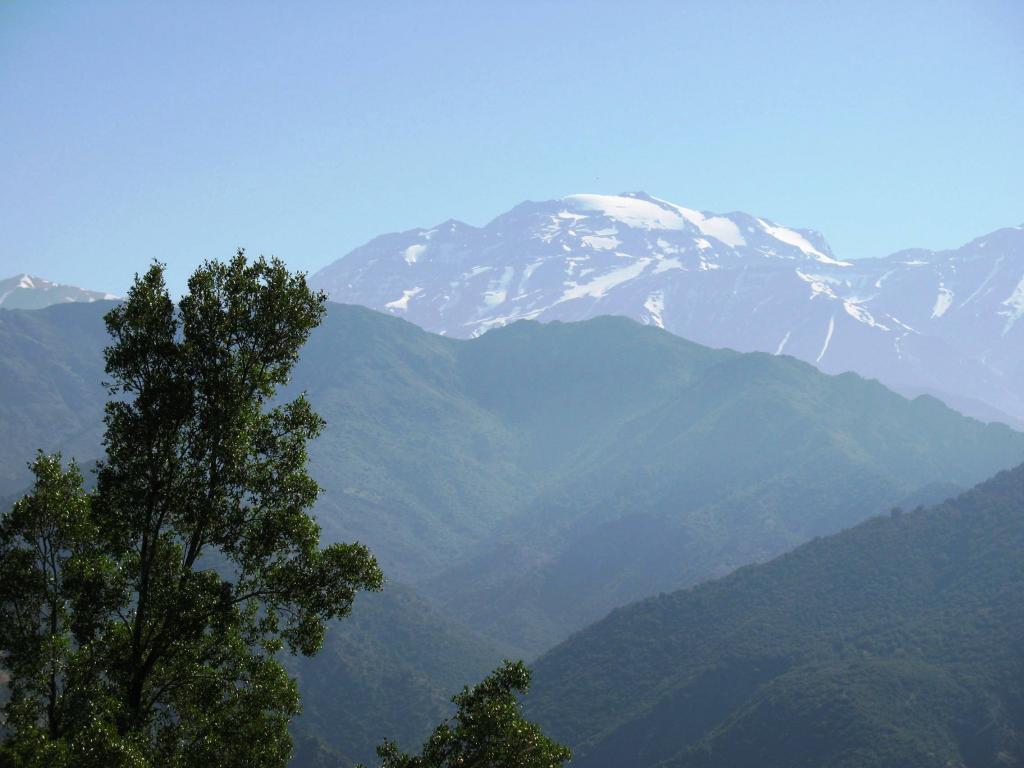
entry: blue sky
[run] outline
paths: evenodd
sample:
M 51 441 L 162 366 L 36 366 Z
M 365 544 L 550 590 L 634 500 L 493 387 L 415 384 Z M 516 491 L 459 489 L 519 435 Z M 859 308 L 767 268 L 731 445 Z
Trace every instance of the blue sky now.
M 167 262 L 175 290 L 202 258 L 230 256 L 236 246 L 280 256 L 295 268 L 316 270 L 377 234 L 458 218 L 477 226 L 521 201 L 584 192 L 645 191 L 687 206 L 722 212 L 744 210 L 791 226 L 819 228 L 842 259 L 883 255 L 904 247 L 952 247 L 993 229 L 1024 221 L 1024 3 L 1008 0 L 964 2 L 530 2 L 408 2 L 262 3 L 33 2 L 0 3 L 0 276 L 26 271 L 63 282 L 121 293 L 153 257 Z

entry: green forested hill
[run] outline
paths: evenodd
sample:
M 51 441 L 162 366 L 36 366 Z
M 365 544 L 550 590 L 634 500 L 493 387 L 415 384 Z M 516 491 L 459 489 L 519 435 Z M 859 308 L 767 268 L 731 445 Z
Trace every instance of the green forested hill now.
M 877 518 L 830 538 L 817 540 L 767 564 L 745 568 L 724 579 L 620 608 L 537 661 L 528 709 L 551 733 L 574 747 L 574 765 L 589 768 L 629 765 L 638 768 L 796 768 L 885 768 L 945 766 L 987 767 L 1024 765 L 1024 469 L 1002 473 L 973 490 L 936 508 Z
M 409 584 L 476 631 L 526 656 L 540 652 L 620 604 L 726 573 L 743 564 L 770 558 L 814 536 L 836 532 L 906 498 L 937 500 L 952 486 L 966 487 L 1024 459 L 1024 434 L 966 419 L 927 396 L 911 402 L 853 374 L 831 377 L 791 358 L 709 349 L 619 317 L 579 323 L 518 323 L 470 341 L 456 341 L 423 332 L 411 324 L 359 307 L 332 305 L 304 351 L 291 388 L 305 390 L 329 426 L 312 451 L 314 474 L 326 490 L 316 510 L 329 538 L 362 540 L 373 548 L 390 578 Z M 5 465 L 22 467 L 36 445 L 70 445 L 81 458 L 98 456 L 100 405 L 100 362 L 102 305 L 86 305 L 25 312 L 0 312 L 0 345 L 8 368 L 19 372 L 19 387 L 4 391 Z
M 0 442 L 0 498 L 9 498 L 23 491 L 32 480 L 27 465 L 38 447 L 49 451 L 61 449 L 85 462 L 99 456 L 102 433 L 102 409 L 105 398 L 102 350 L 108 339 L 102 323 L 102 315 L 113 306 L 112 302 L 60 304 L 43 310 L 0 310 L 0 426 L 3 438 Z
M 303 710 L 294 727 L 298 736 L 321 741 L 341 756 L 326 765 L 348 766 L 357 761 L 372 764 L 376 746 L 388 737 L 410 747 L 421 744 L 439 722 L 451 712 L 450 696 L 467 684 L 476 683 L 499 664 L 505 653 L 477 636 L 473 631 L 444 616 L 408 587 L 392 582 L 381 593 L 360 595 L 353 615 L 330 626 L 322 652 L 311 659 L 297 659 L 287 662 L 299 679 Z M 305 768 L 310 761 L 297 763 Z
M 450 341 L 361 308 L 332 306 L 331 316 L 311 341 L 296 377 L 332 425 L 314 454 L 317 473 L 328 490 L 320 509 L 325 524 L 372 544 L 389 572 L 426 592 L 474 628 L 529 655 L 543 649 L 619 605 L 650 594 L 696 582 L 779 553 L 816 535 L 835 532 L 912 495 L 938 502 L 953 484 L 966 487 L 1024 458 L 1024 437 L 1001 426 L 987 426 L 961 417 L 929 397 L 910 402 L 854 374 L 830 378 L 791 358 L 711 350 L 616 317 L 573 324 L 518 323 L 471 341 Z
M 353 616 L 330 633 L 325 654 L 298 669 L 307 712 L 297 726 L 306 765 L 363 759 L 382 736 L 395 736 L 411 748 L 437 720 L 448 696 L 508 654 L 530 658 L 621 604 L 711 578 L 853 524 L 906 498 L 939 499 L 954 486 L 966 487 L 1024 458 L 1024 435 L 962 417 L 929 397 L 908 401 L 852 374 L 832 378 L 790 358 L 711 350 L 625 319 L 606 318 L 575 324 L 520 323 L 471 341 L 449 340 L 364 308 L 334 305 L 304 351 L 291 388 L 305 391 L 329 425 L 312 450 L 313 474 L 326 489 L 316 510 L 328 539 L 361 540 L 374 548 L 389 579 L 415 588 L 358 598 Z M 36 447 L 63 448 L 87 462 L 101 454 L 103 304 L 0 312 L 0 425 L 3 429 L 1 495 L 14 496 L 27 482 L 23 467 Z M 318 739 L 341 755 L 316 749 Z

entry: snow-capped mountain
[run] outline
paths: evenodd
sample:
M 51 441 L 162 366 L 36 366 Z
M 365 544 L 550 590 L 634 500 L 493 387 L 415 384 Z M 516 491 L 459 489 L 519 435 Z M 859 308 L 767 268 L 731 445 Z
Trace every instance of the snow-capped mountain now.
M 452 220 L 436 227 L 380 236 L 315 274 L 310 281 L 339 302 L 360 304 L 403 317 L 431 331 L 465 338 L 520 319 L 573 321 L 607 313 L 628 316 L 706 345 L 797 356 L 832 374 L 850 370 L 877 379 L 908 395 L 930 392 L 962 411 L 981 418 L 1024 422 L 1024 286 L 1024 227 L 1001 229 L 953 251 L 904 251 L 885 258 L 845 261 L 836 257 L 818 231 L 789 228 L 746 213 L 715 214 L 686 208 L 640 193 L 613 196 L 582 194 L 551 201 L 522 203 L 480 229 Z
M 0 307 L 8 309 L 38 309 L 55 304 L 71 302 L 88 302 L 119 298 L 112 294 L 87 290 L 71 286 L 55 283 L 36 276 L 22 274 L 0 281 Z

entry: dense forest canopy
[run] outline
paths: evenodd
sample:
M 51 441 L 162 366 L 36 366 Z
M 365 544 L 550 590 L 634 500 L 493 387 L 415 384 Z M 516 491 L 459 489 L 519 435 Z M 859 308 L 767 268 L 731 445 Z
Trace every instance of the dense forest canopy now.
M 685 591 L 655 597 L 618 610 L 544 656 L 535 666 L 536 686 L 526 711 L 576 750 L 575 766 L 705 768 L 743 765 L 774 766 L 991 766 L 1018 765 L 1024 756 L 1024 470 L 1021 465 L 938 507 L 877 517 L 846 532 L 810 543 L 765 565 L 744 568 L 726 578 Z

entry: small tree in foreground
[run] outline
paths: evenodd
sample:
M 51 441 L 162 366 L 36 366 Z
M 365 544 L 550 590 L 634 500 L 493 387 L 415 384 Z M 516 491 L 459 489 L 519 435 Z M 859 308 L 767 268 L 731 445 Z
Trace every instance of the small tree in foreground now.
M 65 470 L 58 455 L 35 460 L 35 490 L 0 519 L 0 663 L 11 675 L 6 734 L 0 761 L 19 766 L 175 767 L 286 766 L 292 749 L 286 725 L 298 710 L 297 688 L 275 657 L 282 650 L 309 655 L 320 649 L 327 620 L 347 614 L 358 589 L 379 589 L 383 578 L 370 552 L 358 543 L 320 547 L 318 526 L 307 512 L 320 490 L 307 472 L 307 444 L 324 426 L 304 396 L 272 406 L 276 389 L 287 381 L 304 342 L 323 316 L 325 299 L 275 259 L 248 262 L 241 251 L 228 263 L 208 262 L 194 273 L 177 308 L 169 296 L 160 264 L 137 278 L 126 300 L 105 316 L 112 343 L 105 353 L 111 398 L 106 407 L 105 459 L 100 465 L 96 492 L 87 496 L 75 465 Z
M 523 663 L 508 661 L 475 687 L 466 688 L 452 699 L 458 709 L 453 718 L 436 728 L 418 756 L 401 753 L 393 742 L 386 742 L 376 750 L 382 761 L 381 768 L 559 768 L 571 758 L 570 750 L 546 737 L 538 726 L 523 717 L 516 694 L 527 692 L 530 682 L 530 672 Z

